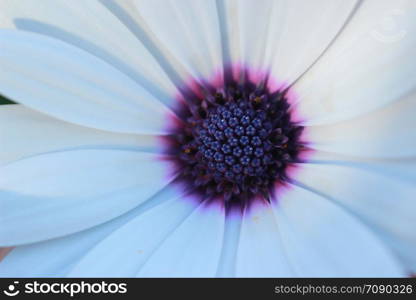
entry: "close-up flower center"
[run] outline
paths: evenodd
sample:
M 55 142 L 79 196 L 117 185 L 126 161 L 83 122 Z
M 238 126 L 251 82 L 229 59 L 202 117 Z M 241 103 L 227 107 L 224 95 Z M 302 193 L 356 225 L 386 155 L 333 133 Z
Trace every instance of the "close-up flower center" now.
M 185 100 L 181 109 L 181 118 L 183 123 L 175 129 L 175 134 L 169 138 L 173 140 L 174 150 L 168 151 L 174 154 L 179 180 L 192 190 L 197 190 L 202 198 L 221 199 L 228 203 L 248 204 L 247 202 L 258 198 L 271 201 L 276 184 L 289 180 L 287 172 L 288 165 L 297 161 L 299 152 L 302 147 L 300 136 L 303 128 L 292 121 L 288 102 L 285 95 L 287 91 L 280 91 L 270 92 L 264 83 L 254 83 L 249 81 L 245 83 L 232 82 L 223 87 L 206 89 L 201 97 L 190 96 Z
M 261 0 L 98 0 L 80 1 L 58 0 L 0 0 L 0 278 L 277 278 L 370 278 L 402 278 L 416 275 L 416 35 L 416 0 Z M 194 291 L 185 283 L 182 288 L 138 290 L 141 294 L 162 292 L 165 297 Z M 213 289 L 211 298 L 228 293 L 223 285 L 218 292 Z M 17 295 L 19 288 L 11 285 L 3 292 Z M 275 294 L 291 294 L 284 288 L 275 288 Z M 117 293 L 127 293 L 127 287 L 119 284 Z M 252 292 L 244 279 L 242 292 Z M 228 289 L 236 297 L 234 285 Z

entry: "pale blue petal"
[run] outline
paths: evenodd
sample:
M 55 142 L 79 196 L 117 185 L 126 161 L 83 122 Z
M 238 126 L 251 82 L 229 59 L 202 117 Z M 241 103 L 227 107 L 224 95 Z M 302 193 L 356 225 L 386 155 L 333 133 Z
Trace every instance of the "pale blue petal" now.
M 276 221 L 279 227 L 286 255 L 295 272 L 296 276 L 305 277 L 391 277 L 406 276 L 405 270 L 387 246 L 364 224 L 357 218 L 351 215 L 341 207 L 317 194 L 297 186 L 290 185 L 287 191 L 283 192 L 274 206 Z
M 0 30 L 0 92 L 7 97 L 25 105 L 60 119 L 77 124 L 110 131 L 126 133 L 162 134 L 167 132 L 166 119 L 173 116 L 171 111 L 142 87 L 125 75 L 104 61 L 82 50 L 64 42 L 43 35 L 14 30 Z
M 414 213 L 416 206 L 415 197 L 416 193 L 415 180 L 407 177 L 411 174 L 403 174 L 403 178 L 395 177 L 404 171 L 394 167 L 390 173 L 388 164 L 384 164 L 385 172 L 381 170 L 383 163 L 374 169 L 370 164 L 344 164 L 319 161 L 320 162 L 303 164 L 296 176 L 296 180 L 303 184 L 309 189 L 333 201 L 357 217 L 373 231 L 403 262 L 404 267 L 414 271 L 416 264 L 414 253 L 416 252 L 416 234 L 414 229 L 416 225 L 416 218 Z
M 165 196 L 168 200 L 140 215 L 115 231 L 89 251 L 76 265 L 68 275 L 70 277 L 133 277 L 152 255 L 155 251 L 197 207 L 198 205 L 180 191 L 169 191 L 170 194 Z
M 159 161 L 157 156 L 136 151 L 106 150 L 78 150 L 50 153 L 33 157 L 2 166 L 0 171 L 3 175 L 0 179 L 0 224 L 0 245 L 10 246 L 35 242 L 58 237 L 86 229 L 109 220 L 126 212 L 146 200 L 168 184 L 171 179 L 163 162 Z
M 380 109 L 353 119 L 333 124 L 321 126 L 312 126 L 307 129 L 307 138 L 312 148 L 324 151 L 337 153 L 354 156 L 372 158 L 388 158 L 411 157 L 416 155 L 416 120 L 415 116 L 416 110 L 416 91 L 411 94 Z
M 93 129 L 64 122 L 33 110 L 21 105 L 3 105 L 0 110 L 0 165 L 9 162 L 42 153 L 79 148 L 127 149 L 154 153 L 162 151 L 158 146 L 158 140 L 156 136 L 148 135 L 141 135 L 114 133 Z
M 173 104 L 171 95 L 175 93 L 176 89 L 155 58 L 152 53 L 142 41 L 138 39 L 103 5 L 101 1 L 88 1 L 80 5 L 77 1 L 54 0 L 46 0 L 42 1 L 32 0 L 15 1 L 11 0 L 0 1 L 0 23 L 2 28 L 13 28 L 43 34 L 63 41 L 78 47 L 104 60 L 128 76 L 150 92 L 160 100 L 167 104 Z
M 298 96 L 299 105 L 297 113 L 301 116 L 305 124 L 312 125 L 330 124 L 353 118 L 384 106 L 403 97 L 414 90 L 416 83 L 416 61 L 413 54 L 416 46 L 416 11 L 413 1 L 402 0 L 396 1 L 383 1 L 372 0 L 364 1 L 338 38 L 320 59 L 293 88 Z
M 281 239 L 277 222 L 274 216 L 272 208 L 267 204 L 261 205 L 259 204 L 245 212 L 240 235 L 239 243 L 236 256 L 236 271 L 235 276 L 240 277 L 291 277 L 295 275 L 285 250 Z
M 218 15 L 215 1 L 209 0 L 184 0 L 180 1 L 164 0 L 136 0 L 131 1 L 134 5 L 140 18 L 136 18 L 137 22 L 148 28 L 147 32 L 160 43 L 160 49 L 164 51 L 164 55 L 175 65 L 180 65 L 183 71 L 196 78 L 212 78 L 218 70 L 222 70 L 222 63 L 221 40 L 218 21 Z M 183 77 L 187 76 L 182 74 Z
M 167 239 L 158 247 L 136 275 L 138 277 L 215 277 L 219 266 L 221 252 L 223 243 L 224 221 L 224 210 L 220 207 L 201 204 L 187 219 L 183 221 Z

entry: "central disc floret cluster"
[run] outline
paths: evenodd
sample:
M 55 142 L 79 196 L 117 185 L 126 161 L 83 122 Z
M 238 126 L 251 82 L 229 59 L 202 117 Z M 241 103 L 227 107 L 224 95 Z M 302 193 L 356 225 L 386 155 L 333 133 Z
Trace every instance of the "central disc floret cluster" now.
M 272 128 L 272 123 L 268 120 L 267 115 L 264 111 L 254 109 L 256 105 L 247 101 L 242 100 L 237 101 L 228 102 L 216 107 L 209 111 L 206 118 L 196 126 L 194 143 L 192 143 L 192 147 L 197 151 L 196 155 L 200 161 L 207 169 L 207 170 L 218 182 L 227 181 L 236 185 L 236 189 L 245 186 L 242 184 L 253 177 L 266 179 L 275 173 L 273 167 L 274 161 L 272 153 L 273 145 L 269 138 Z M 288 139 L 282 136 L 282 142 Z
M 302 128 L 292 122 L 288 110 L 289 106 L 283 93 L 279 92 L 270 93 L 266 88 L 250 84 L 244 85 L 232 85 L 206 93 L 203 98 L 193 98 L 183 104 L 181 116 L 183 123 L 177 127 L 170 143 L 173 149 L 169 152 L 173 155 L 176 164 L 179 180 L 192 190 L 196 191 L 202 199 L 222 199 L 228 203 L 238 203 L 243 204 L 254 199 L 260 198 L 270 201 L 277 182 L 287 180 L 287 165 L 295 161 L 302 146 L 299 140 Z

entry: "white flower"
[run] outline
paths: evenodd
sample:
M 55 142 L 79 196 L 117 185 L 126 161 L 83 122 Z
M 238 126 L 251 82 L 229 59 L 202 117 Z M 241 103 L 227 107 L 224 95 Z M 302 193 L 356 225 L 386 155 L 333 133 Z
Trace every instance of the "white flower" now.
M 1 0 L 0 8 L 0 93 L 20 104 L 0 106 L 0 246 L 16 246 L 0 264 L 0 276 L 190 276 L 267 276 L 405 276 L 416 271 L 416 172 L 416 93 L 416 60 L 413 55 L 416 44 L 415 1 L 295 1 L 289 0 L 235 1 L 181 0 L 115 1 Z M 180 182 L 183 175 L 172 172 L 171 160 L 160 140 L 171 138 L 171 120 L 178 120 L 178 97 L 186 98 L 183 90 L 198 92 L 209 83 L 220 89 L 224 86 L 224 72 L 231 65 L 236 78 L 246 66 L 256 84 L 263 83 L 265 74 L 276 80 L 290 105 L 291 122 L 283 126 L 304 126 L 301 140 L 290 136 L 281 153 L 289 155 L 287 160 L 274 157 L 274 166 L 283 163 L 283 170 L 269 176 L 279 184 L 272 189 L 270 202 L 259 196 L 258 183 L 247 184 L 246 202 L 259 198 L 255 205 L 240 205 L 240 198 L 233 189 L 213 193 L 217 199 L 230 190 L 236 209 L 231 209 L 221 200 L 202 197 L 210 190 L 204 185 L 198 194 L 185 192 L 177 182 L 195 189 L 191 180 Z M 276 137 L 288 138 L 285 129 Z

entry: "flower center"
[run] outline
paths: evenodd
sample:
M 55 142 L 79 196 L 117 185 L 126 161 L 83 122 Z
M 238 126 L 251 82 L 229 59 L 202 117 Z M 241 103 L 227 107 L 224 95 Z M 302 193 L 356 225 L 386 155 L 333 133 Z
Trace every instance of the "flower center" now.
M 201 198 L 221 199 L 226 203 L 234 203 L 245 204 L 255 199 L 271 200 L 278 181 L 288 181 L 287 166 L 292 163 L 296 162 L 302 147 L 300 137 L 303 127 L 297 125 L 291 121 L 288 102 L 283 92 L 271 92 L 263 86 L 249 82 L 244 84 L 233 83 L 219 89 L 212 89 L 197 99 L 191 99 L 183 104 L 182 115 L 183 124 L 175 129 L 175 134 L 170 137 L 171 153 L 177 168 L 179 180 L 191 189 L 196 190 Z

